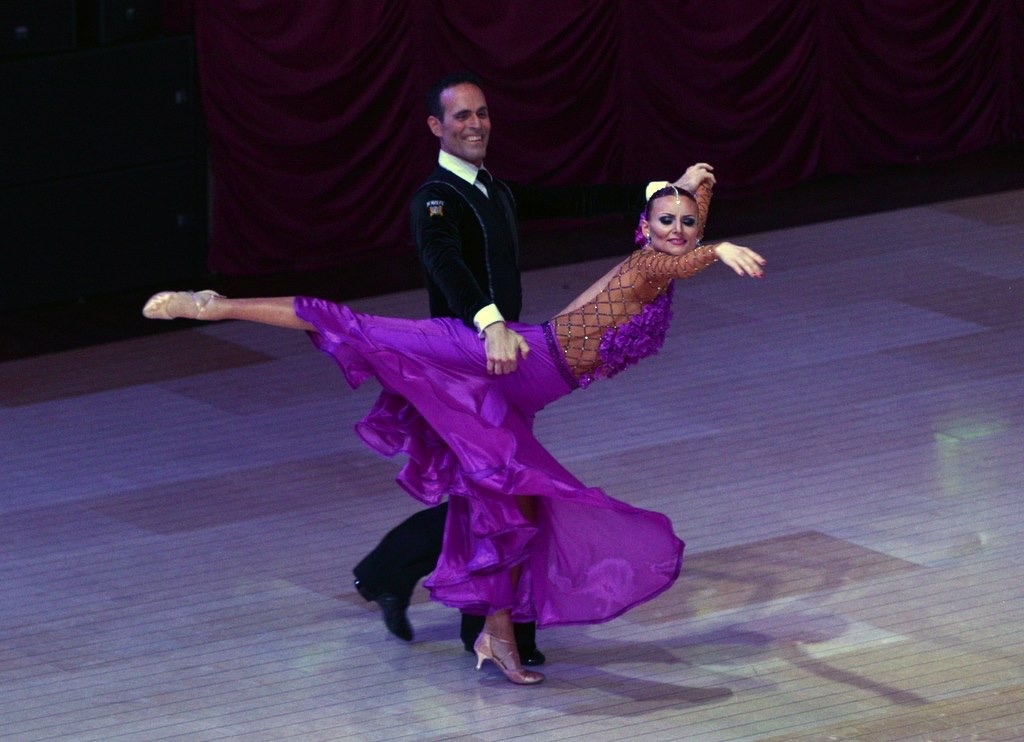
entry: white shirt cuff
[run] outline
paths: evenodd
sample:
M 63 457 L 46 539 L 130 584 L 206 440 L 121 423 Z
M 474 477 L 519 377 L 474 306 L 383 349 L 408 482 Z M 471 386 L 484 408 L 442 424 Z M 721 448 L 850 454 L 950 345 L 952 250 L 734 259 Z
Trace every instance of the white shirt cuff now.
M 504 318 L 494 303 L 486 306 L 477 312 L 473 319 L 474 324 L 481 337 L 483 337 L 483 332 L 486 327 L 497 322 L 503 322 Z

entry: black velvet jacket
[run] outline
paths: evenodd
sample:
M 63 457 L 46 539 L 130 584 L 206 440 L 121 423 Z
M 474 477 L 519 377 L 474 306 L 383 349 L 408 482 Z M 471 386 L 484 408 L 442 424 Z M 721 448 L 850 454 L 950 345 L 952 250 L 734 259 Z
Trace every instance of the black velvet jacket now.
M 518 235 L 515 203 L 511 192 L 503 182 L 494 179 L 489 198 L 476 187 L 438 166 L 413 197 L 410 208 L 411 226 L 421 262 L 425 270 L 431 317 L 456 317 L 472 328 L 474 315 L 486 305 L 494 303 L 507 321 L 518 321 L 522 306 Z

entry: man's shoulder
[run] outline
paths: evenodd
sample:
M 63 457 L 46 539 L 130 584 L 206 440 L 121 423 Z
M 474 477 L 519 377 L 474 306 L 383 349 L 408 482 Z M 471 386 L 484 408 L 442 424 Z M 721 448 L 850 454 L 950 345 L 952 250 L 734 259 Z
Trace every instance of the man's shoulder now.
M 464 181 L 454 174 L 441 166 L 437 166 L 417 189 L 417 193 L 426 190 L 431 190 L 444 189 L 460 191 L 462 186 L 466 185 Z
M 429 212 L 431 208 L 441 207 L 458 208 L 467 196 L 463 191 L 464 183 L 457 176 L 438 166 L 431 174 L 419 187 L 411 200 L 411 208 L 415 211 L 420 211 L 426 206 Z M 438 214 L 431 212 L 432 216 Z

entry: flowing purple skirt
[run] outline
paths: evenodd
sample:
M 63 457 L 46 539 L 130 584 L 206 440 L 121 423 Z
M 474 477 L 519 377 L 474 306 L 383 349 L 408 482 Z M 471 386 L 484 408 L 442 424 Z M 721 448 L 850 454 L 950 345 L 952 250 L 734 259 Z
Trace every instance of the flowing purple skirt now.
M 481 615 L 509 608 L 515 621 L 536 621 L 539 626 L 605 622 L 668 589 L 680 574 L 683 546 L 665 515 L 632 507 L 578 481 L 533 437 L 532 426 L 537 411 L 573 390 L 558 350 L 549 346 L 543 326 L 512 325 L 529 343 L 531 351 L 513 375 L 488 376 L 482 340 L 458 321 L 445 319 L 411 320 L 365 315 L 325 300 L 297 297 L 296 314 L 317 328 L 310 336 L 317 347 L 334 359 L 352 388 L 374 377 L 384 388 L 370 412 L 355 428 L 368 447 L 388 457 L 402 452 L 408 458 L 396 481 L 414 497 L 430 505 L 450 496 L 443 549 L 434 573 L 425 583 L 433 599 L 466 612 Z M 535 513 L 532 522 L 522 515 L 514 495 L 534 497 Z M 522 566 L 517 588 L 513 590 L 508 572 L 515 565 Z

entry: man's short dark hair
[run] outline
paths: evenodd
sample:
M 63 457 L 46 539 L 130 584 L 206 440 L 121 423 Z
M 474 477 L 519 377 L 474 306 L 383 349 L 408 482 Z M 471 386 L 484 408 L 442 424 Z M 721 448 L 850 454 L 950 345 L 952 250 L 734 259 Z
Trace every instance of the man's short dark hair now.
M 426 106 L 429 114 L 443 121 L 444 108 L 441 102 L 441 94 L 447 89 L 462 84 L 473 84 L 482 90 L 483 86 L 479 76 L 469 72 L 458 72 L 444 76 L 431 86 L 426 95 Z

